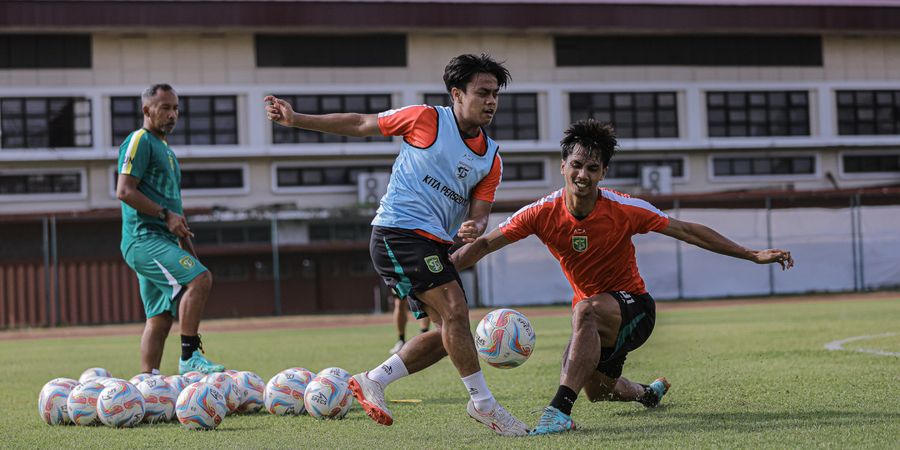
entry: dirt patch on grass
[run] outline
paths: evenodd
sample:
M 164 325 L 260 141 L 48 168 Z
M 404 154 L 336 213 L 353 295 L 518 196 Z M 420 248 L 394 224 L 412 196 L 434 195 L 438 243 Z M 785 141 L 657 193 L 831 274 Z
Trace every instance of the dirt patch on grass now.
M 377 314 L 317 315 L 243 318 L 239 319 L 213 319 L 202 321 L 201 332 L 206 333 L 343 327 L 392 324 L 393 320 L 391 313 Z M 846 300 L 867 301 L 900 298 L 900 293 L 890 291 L 886 292 L 768 297 L 713 300 L 677 301 L 657 301 L 658 311 L 727 307 L 762 304 L 807 303 Z M 9 330 L 0 332 L 0 341 L 27 339 L 42 339 L 80 337 L 95 337 L 129 335 L 140 335 L 143 329 L 143 323 L 130 324 Z M 527 315 L 533 317 L 556 316 L 568 316 L 571 312 L 570 306 L 531 306 L 516 308 Z M 480 319 L 489 309 L 479 308 L 471 311 L 470 316 L 474 321 Z M 177 323 L 173 328 L 173 333 L 178 334 Z

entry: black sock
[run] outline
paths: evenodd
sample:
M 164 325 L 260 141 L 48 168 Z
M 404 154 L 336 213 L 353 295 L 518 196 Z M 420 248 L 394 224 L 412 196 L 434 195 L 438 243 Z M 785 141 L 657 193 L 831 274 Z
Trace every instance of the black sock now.
M 189 336 L 181 335 L 181 339 L 182 353 L 181 360 L 188 360 L 192 355 L 200 346 L 200 336 Z
M 420 333 L 425 333 L 429 331 L 429 327 L 423 327 L 425 328 L 420 328 Z
M 399 340 L 405 343 L 405 334 L 399 334 L 398 337 Z
M 556 408 L 567 415 L 571 415 L 571 411 L 574 403 L 577 399 L 578 394 L 568 387 L 563 385 L 560 385 L 557 392 L 550 405 Z

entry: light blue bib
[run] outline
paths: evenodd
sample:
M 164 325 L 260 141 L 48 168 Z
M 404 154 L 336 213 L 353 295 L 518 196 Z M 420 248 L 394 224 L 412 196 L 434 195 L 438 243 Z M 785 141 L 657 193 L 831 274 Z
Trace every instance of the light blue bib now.
M 381 201 L 372 225 L 412 230 L 420 229 L 447 241 L 452 241 L 462 222 L 466 219 L 472 192 L 478 183 L 489 174 L 499 146 L 487 136 L 487 150 L 483 156 L 479 156 L 467 147 L 461 136 L 451 107 L 435 106 L 438 116 L 438 128 L 436 141 L 429 147 L 422 150 L 403 141 L 399 155 L 394 163 L 387 191 Z

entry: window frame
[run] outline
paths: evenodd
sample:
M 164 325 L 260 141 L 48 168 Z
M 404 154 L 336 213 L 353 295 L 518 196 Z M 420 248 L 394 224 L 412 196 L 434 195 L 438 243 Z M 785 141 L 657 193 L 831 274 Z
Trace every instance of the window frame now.
M 682 91 L 678 89 L 666 90 L 657 89 L 645 90 L 587 90 L 578 89 L 564 91 L 566 112 L 571 122 L 584 119 L 573 114 L 573 96 L 583 95 L 589 98 L 595 95 L 610 95 L 609 105 L 610 121 L 616 129 L 618 140 L 633 140 L 654 141 L 687 139 L 683 135 L 683 127 L 680 113 L 683 101 Z M 638 126 L 640 122 L 637 118 L 638 114 L 643 110 L 637 107 L 636 95 L 649 94 L 653 95 L 653 123 L 654 137 L 637 137 Z M 626 95 L 630 96 L 632 106 L 621 111 L 628 111 L 628 115 L 633 121 L 634 136 L 621 136 L 614 120 L 616 116 L 615 95 Z M 673 95 L 674 103 L 671 108 L 674 114 L 674 121 L 671 125 L 675 132 L 675 136 L 658 136 L 660 127 L 669 125 L 660 122 L 659 117 L 660 112 L 669 108 L 662 109 L 659 105 L 659 95 Z M 591 99 L 588 112 L 590 118 L 598 110 Z
M 640 155 L 630 154 L 627 156 L 620 155 L 614 156 L 611 160 L 610 165 L 615 164 L 618 159 L 633 161 L 652 161 L 669 159 L 676 160 L 680 160 L 682 164 L 682 176 L 675 176 L 673 173 L 672 180 L 673 184 L 677 183 L 680 184 L 686 183 L 690 180 L 689 169 L 689 163 L 690 159 L 688 155 Z M 640 185 L 641 181 L 641 175 L 634 178 L 604 178 L 600 183 L 601 185 L 620 186 Z
M 519 120 L 519 112 L 515 109 L 510 110 L 508 106 L 509 102 L 513 100 L 514 96 L 532 96 L 534 99 L 534 111 L 535 119 L 534 130 L 535 138 L 522 138 L 504 139 L 496 137 L 490 128 L 495 126 L 496 115 L 487 131 L 489 137 L 499 142 L 537 142 L 541 141 L 541 96 L 542 92 L 538 91 L 521 92 L 515 91 L 514 92 L 502 91 L 500 94 L 500 115 L 505 111 L 512 111 L 513 125 L 514 135 L 518 136 L 519 132 L 517 127 Z M 428 97 L 441 96 L 449 103 L 449 94 L 445 92 L 437 92 L 425 91 L 418 94 L 423 103 L 430 106 L 451 106 L 452 104 L 439 103 L 441 104 L 428 102 Z
M 80 178 L 80 184 L 79 192 L 75 193 L 45 193 L 23 194 L 0 194 L 0 202 L 11 202 L 32 201 L 43 202 L 60 201 L 83 200 L 88 198 L 88 170 L 84 167 L 62 167 L 58 168 L 22 168 L 0 169 L 0 175 L 53 175 L 78 174 Z
M 854 180 L 877 179 L 882 179 L 886 177 L 896 177 L 900 175 L 900 171 L 896 172 L 846 172 L 844 160 L 845 156 L 859 156 L 863 157 L 872 156 L 896 156 L 900 159 L 900 149 L 887 149 L 880 151 L 869 149 L 858 151 L 841 151 L 837 153 L 838 159 L 838 174 L 841 179 Z
M 707 166 L 708 182 L 713 183 L 764 181 L 782 182 L 789 181 L 814 181 L 822 178 L 822 154 L 818 151 L 786 151 L 773 153 L 765 152 L 745 152 L 741 153 L 731 152 L 712 152 L 707 157 Z M 715 158 L 739 158 L 743 159 L 782 158 L 795 158 L 798 157 L 813 157 L 813 174 L 789 174 L 767 175 L 715 175 L 714 166 Z
M 329 114 L 323 111 L 322 101 L 326 97 L 340 97 L 341 105 L 340 112 L 354 112 L 364 114 L 377 114 L 394 108 L 394 91 L 374 93 L 366 90 L 366 92 L 323 92 L 281 93 L 270 94 L 287 101 L 299 112 L 310 114 Z M 360 145 L 383 144 L 393 142 L 393 136 L 368 136 L 354 140 L 350 137 L 288 127 L 271 122 L 268 126 L 268 145 L 274 148 L 286 148 L 290 146 L 352 145 Z M 371 103 L 371 97 L 385 97 L 388 102 L 387 109 L 375 111 L 349 111 L 345 109 L 346 97 L 359 97 L 364 97 L 368 108 Z M 276 136 L 278 127 L 284 128 L 295 140 L 303 133 L 312 133 L 317 136 L 317 140 L 309 142 L 294 141 L 288 142 L 276 142 Z M 301 97 L 316 97 L 316 111 L 300 108 L 297 100 Z M 324 140 L 325 135 L 336 136 L 338 140 L 328 141 Z
M 501 160 L 505 170 L 506 165 L 510 163 L 514 164 L 519 163 L 532 163 L 539 162 L 543 165 L 541 174 L 542 178 L 538 180 L 506 180 L 502 179 L 498 188 L 498 192 L 508 188 L 546 187 L 550 185 L 551 181 L 551 175 L 550 168 L 552 165 L 547 157 L 535 156 L 513 156 L 505 157 L 501 154 Z
M 174 147 L 203 147 L 212 148 L 235 147 L 241 145 L 241 92 L 235 92 L 230 94 L 210 93 L 179 93 L 179 118 L 174 133 L 183 132 L 177 136 L 184 136 L 185 143 L 173 143 L 171 137 L 166 140 Z M 184 114 L 187 99 L 205 97 L 211 102 L 209 115 L 210 123 L 210 136 L 211 143 L 190 144 L 191 133 L 186 128 L 190 122 L 189 109 L 188 114 Z M 214 125 L 217 115 L 215 108 L 215 101 L 219 98 L 229 98 L 234 100 L 234 143 L 216 143 L 216 129 Z M 141 96 L 127 95 L 118 95 L 108 94 L 109 117 L 108 124 L 109 128 L 110 144 L 112 148 L 118 148 L 123 141 L 117 140 L 114 122 L 117 117 L 113 110 L 113 102 L 119 99 L 128 98 L 135 99 L 140 106 Z M 134 113 L 128 115 L 139 118 L 144 117 L 139 106 Z M 129 130 L 125 136 L 142 126 L 141 118 L 136 127 Z M 198 132 L 192 135 L 200 135 Z M 230 112 L 220 114 L 230 114 Z
M 249 163 L 218 163 L 212 162 L 208 163 L 198 162 L 191 162 L 180 165 L 182 173 L 186 170 L 230 170 L 237 169 L 241 170 L 242 183 L 242 187 L 238 188 L 211 188 L 189 189 L 181 188 L 182 197 L 224 196 L 242 195 L 246 195 L 250 194 L 250 167 Z
M 877 136 L 900 136 L 900 89 L 849 89 L 835 88 L 833 92 L 834 98 L 832 104 L 834 108 L 835 119 L 835 136 L 842 137 Z M 877 116 L 879 107 L 876 97 L 878 93 L 890 93 L 892 97 L 891 107 L 893 118 L 893 132 L 889 133 L 878 133 L 878 120 Z M 859 110 L 857 98 L 860 94 L 870 94 L 874 97 L 871 106 L 874 116 L 872 122 L 873 132 L 869 133 L 859 133 L 858 130 L 860 122 L 859 117 Z M 852 109 L 854 118 L 852 124 L 856 132 L 845 134 L 841 132 L 842 121 L 840 117 L 841 113 L 841 108 L 839 97 L 845 93 L 850 93 L 853 97 L 853 102 Z
M 711 140 L 724 139 L 756 139 L 813 138 L 814 115 L 815 111 L 812 109 L 816 94 L 815 89 L 794 89 L 790 88 L 782 89 L 754 89 L 742 90 L 709 88 L 700 90 L 702 105 L 706 119 L 704 123 L 706 138 Z M 771 129 L 774 122 L 770 118 L 772 109 L 770 99 L 771 94 L 785 93 L 787 103 L 784 107 L 785 113 L 785 119 L 782 123 L 789 132 L 785 134 L 775 134 L 753 135 L 748 133 L 753 123 L 749 112 L 754 109 L 749 96 L 755 94 L 765 94 L 765 102 L 764 109 L 766 113 L 765 125 L 767 133 L 771 133 Z M 790 119 L 791 101 L 791 94 L 805 93 L 805 118 L 806 134 L 791 134 L 790 130 L 794 122 Z M 742 111 L 746 117 L 742 124 L 747 127 L 747 133 L 738 135 L 727 134 L 732 123 L 728 116 L 734 111 Z M 710 113 L 714 109 L 720 109 L 724 111 L 725 119 L 720 125 L 726 130 L 726 135 L 714 135 L 710 132 L 714 125 Z M 741 109 L 732 109 L 729 104 L 728 97 L 734 94 L 739 94 L 744 97 L 743 101 L 744 105 Z M 710 106 L 710 97 L 713 93 L 723 95 L 725 103 L 721 108 Z
M 349 168 L 360 167 L 364 168 L 385 167 L 389 168 L 388 174 L 393 165 L 394 160 L 352 161 L 346 161 L 329 160 L 325 161 L 305 162 L 284 161 L 271 163 L 270 168 L 270 186 L 272 194 L 314 194 L 318 193 L 329 194 L 355 194 L 358 189 L 358 185 L 321 185 L 280 187 L 278 184 L 278 170 L 286 168 L 294 169 L 321 168 L 333 168 L 338 167 Z
M 25 121 L 23 136 L 25 146 L 9 147 L 4 147 L 2 141 L 7 133 L 2 133 L 2 124 L 0 124 L 0 152 L 7 151 L 20 151 L 63 150 L 70 151 L 91 150 L 95 147 L 93 114 L 95 110 L 91 96 L 74 94 L 68 95 L 21 95 L 0 96 L 0 101 L 18 100 L 22 101 L 22 114 L 17 117 Z M 88 145 L 80 145 L 56 147 L 48 145 L 44 146 L 28 146 L 28 130 L 27 126 L 28 116 L 26 103 L 30 100 L 41 100 L 45 102 L 46 110 L 45 118 L 48 125 L 47 137 L 49 145 L 50 112 L 49 103 L 55 99 L 63 99 L 75 102 L 82 101 L 87 105 L 87 114 L 80 115 L 74 110 L 75 106 L 73 102 L 73 140 L 77 141 L 79 134 L 75 125 L 79 119 L 85 119 L 89 127 L 88 132 L 80 135 L 86 135 L 89 141 Z M 5 114 L 0 111 L 0 120 L 6 120 Z

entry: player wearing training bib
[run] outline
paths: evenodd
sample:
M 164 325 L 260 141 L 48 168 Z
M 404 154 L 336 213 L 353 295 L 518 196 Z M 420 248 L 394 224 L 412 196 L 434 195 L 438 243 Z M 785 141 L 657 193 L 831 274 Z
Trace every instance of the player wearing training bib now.
M 469 267 L 489 253 L 531 235 L 538 237 L 558 261 L 574 292 L 573 302 L 572 335 L 563 355 L 560 383 L 556 394 L 530 434 L 548 434 L 574 430 L 576 426 L 569 414 L 582 388 L 591 401 L 636 401 L 648 407 L 656 407 L 669 388 L 668 380 L 660 378 L 649 385 L 634 383 L 621 376 L 627 354 L 641 346 L 649 337 L 655 325 L 655 303 L 647 290 L 638 270 L 632 236 L 653 231 L 664 234 L 711 251 L 761 264 L 778 263 L 785 269 L 794 266 L 790 252 L 778 249 L 756 250 L 746 249 L 705 226 L 672 218 L 645 201 L 596 186 L 606 174 L 617 143 L 612 126 L 589 119 L 576 122 L 566 130 L 562 143 L 561 173 L 565 181 L 565 187 L 519 210 L 497 228 L 455 252 L 452 259 L 460 270 Z
M 177 158 L 164 139 L 173 130 L 178 116 L 178 97 L 170 85 L 158 84 L 147 89 L 142 93 L 143 127 L 131 133 L 120 147 L 117 169 L 117 196 L 122 202 L 122 236 L 120 248 L 126 263 L 136 272 L 147 321 L 141 342 L 142 372 L 158 373 L 166 338 L 177 315 L 181 317 L 182 356 L 179 362 L 179 372 L 199 371 L 209 373 L 223 371 L 224 366 L 210 362 L 202 354 L 202 347 L 198 333 L 199 323 L 211 286 L 211 275 L 194 254 L 190 240 L 192 236 L 184 217 L 180 190 L 181 174 Z
M 497 110 L 499 90 L 505 86 L 509 78 L 508 70 L 488 56 L 461 55 L 452 59 L 444 71 L 445 86 L 453 102 L 452 107 L 410 106 L 373 115 L 347 113 L 343 114 L 309 115 L 295 113 L 288 103 L 273 96 L 265 97 L 268 118 L 282 125 L 350 136 L 403 136 L 401 150 L 394 164 L 386 195 L 381 200 L 373 225 L 370 252 L 375 269 L 397 296 L 408 299 L 416 318 L 430 316 L 438 329 L 418 335 L 377 368 L 355 375 L 350 382 L 352 392 L 371 418 L 380 424 L 392 425 L 393 417 L 384 400 L 384 389 L 395 380 L 428 367 L 449 354 L 470 396 L 466 413 L 500 435 L 522 436 L 528 432 L 527 427 L 498 404 L 488 388 L 481 371 L 469 325 L 467 303 L 456 268 L 450 263 L 449 250 L 454 241 L 471 242 L 484 232 L 502 170 L 497 144 L 484 134 L 483 128 L 489 124 Z

